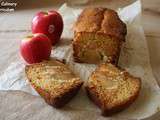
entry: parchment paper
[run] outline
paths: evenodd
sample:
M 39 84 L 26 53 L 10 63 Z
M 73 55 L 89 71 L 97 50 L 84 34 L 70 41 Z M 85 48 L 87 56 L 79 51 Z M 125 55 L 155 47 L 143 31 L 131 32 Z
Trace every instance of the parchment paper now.
M 121 18 L 127 25 L 128 32 L 126 42 L 122 49 L 120 58 L 119 62 L 119 66 L 128 70 L 132 74 L 138 77 L 141 77 L 142 81 L 142 89 L 139 97 L 129 108 L 122 112 L 113 116 L 117 118 L 139 119 L 148 117 L 154 114 L 160 110 L 160 90 L 154 77 L 152 71 L 149 60 L 148 48 L 147 45 L 140 19 L 141 13 L 141 5 L 140 1 L 136 1 L 136 2 L 124 8 L 117 10 Z M 96 67 L 96 65 L 90 64 L 81 64 L 73 62 L 72 54 L 71 39 L 73 38 L 73 34 L 72 27 L 74 22 L 81 11 L 81 9 L 75 9 L 67 7 L 65 3 L 59 10 L 63 17 L 64 23 L 64 29 L 61 42 L 57 46 L 53 48 L 51 56 L 61 60 L 65 59 L 67 63 L 74 73 L 78 75 L 82 80 L 86 81 L 88 77 L 91 73 Z M 25 64 L 21 58 L 17 61 L 12 61 L 10 65 L 3 72 L 0 77 L 0 90 L 19 90 L 27 92 L 34 95 L 38 95 L 29 84 L 26 79 L 24 72 L 24 68 Z M 79 116 L 71 119 L 80 119 L 84 118 L 84 114 L 80 115 L 77 111 L 84 111 L 89 113 L 93 112 L 100 115 L 100 111 L 87 97 L 83 87 L 78 95 L 68 104 L 66 106 L 71 109 L 67 112 L 71 112 L 74 116 L 78 115 Z M 54 115 L 60 116 L 64 116 L 68 113 L 60 114 L 58 110 Z

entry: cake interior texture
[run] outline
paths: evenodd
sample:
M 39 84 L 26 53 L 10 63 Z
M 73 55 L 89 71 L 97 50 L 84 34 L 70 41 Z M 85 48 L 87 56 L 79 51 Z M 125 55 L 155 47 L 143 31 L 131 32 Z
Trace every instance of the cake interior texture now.
M 76 41 L 73 45 L 77 47 L 74 47 L 75 55 L 75 59 L 78 59 L 78 61 L 82 61 L 86 63 L 93 63 L 108 62 L 117 63 L 118 58 L 120 53 L 120 48 L 122 43 L 121 41 L 117 41 L 115 38 L 101 34 L 91 33 L 78 33 L 75 38 L 75 42 Z
M 94 72 L 93 72 L 89 79 L 89 80 L 86 87 L 87 92 L 91 100 L 101 108 L 103 116 L 104 115 L 110 115 L 117 112 L 122 110 L 129 106 L 137 97 L 140 91 L 141 83 L 141 82 L 140 78 L 135 77 L 131 75 L 127 72 L 118 68 L 111 64 L 103 64 Z
M 69 69 L 66 65 L 60 62 L 55 60 L 50 60 L 52 61 L 46 61 L 39 63 L 31 65 L 26 66 L 26 71 L 27 77 L 29 81 L 35 89 L 41 96 L 45 98 L 46 102 L 56 107 L 61 107 L 66 103 L 77 93 L 81 86 L 83 82 L 79 79 L 81 78 L 75 76 Z
M 31 78 L 32 83 L 37 85 L 37 86 L 42 88 L 49 92 L 53 93 L 55 96 L 55 94 L 59 94 L 58 92 L 60 92 L 62 91 L 60 90 L 68 89 L 68 86 L 71 86 L 75 84 L 73 83 L 79 82 L 79 78 L 74 75 L 71 71 L 69 71 L 67 67 L 62 64 L 58 63 L 58 64 L 53 62 L 52 60 L 52 63 L 50 63 L 46 65 L 47 64 L 42 64 L 35 66 L 37 67 L 33 67 L 32 71 L 34 71 L 35 72 L 31 72 L 27 71 L 29 72 L 29 76 L 32 76 L 32 80 Z M 63 88 L 63 89 L 60 88 L 64 87 Z M 54 89 L 55 91 L 53 91 Z M 57 93 L 57 89 L 58 91 Z

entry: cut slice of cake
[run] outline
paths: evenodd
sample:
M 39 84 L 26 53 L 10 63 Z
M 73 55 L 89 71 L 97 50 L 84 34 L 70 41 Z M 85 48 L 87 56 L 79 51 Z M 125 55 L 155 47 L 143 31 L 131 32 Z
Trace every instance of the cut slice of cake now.
M 75 76 L 69 69 L 66 65 L 59 61 L 55 60 L 52 60 L 48 61 L 43 61 L 43 62 L 30 65 L 27 65 L 25 68 L 26 75 L 28 79 L 31 84 L 40 95 L 44 98 L 47 103 L 57 108 L 62 107 L 71 100 L 72 97 L 76 95 L 83 83 L 84 82 L 80 80 L 80 78 Z
M 106 64 L 101 64 L 92 74 L 89 79 L 86 85 L 86 90 L 89 97 L 95 104 L 99 106 L 102 111 L 102 115 L 103 115 L 107 116 L 122 110 L 129 106 L 130 104 L 134 102 L 136 98 L 137 98 L 140 91 L 141 86 L 141 82 L 140 78 L 135 77 L 131 75 L 127 72 L 126 71 L 116 67 L 114 65 L 105 63 Z

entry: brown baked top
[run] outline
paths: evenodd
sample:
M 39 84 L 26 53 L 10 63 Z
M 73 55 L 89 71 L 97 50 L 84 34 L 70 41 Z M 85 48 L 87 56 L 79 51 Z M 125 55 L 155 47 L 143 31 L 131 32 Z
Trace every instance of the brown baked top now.
M 127 31 L 125 23 L 122 22 L 119 17 L 117 13 L 113 10 L 105 8 L 85 8 L 80 15 L 77 20 L 74 27 L 75 32 L 94 32 L 99 34 L 100 33 L 116 37 L 121 38 L 123 39 L 126 34 Z

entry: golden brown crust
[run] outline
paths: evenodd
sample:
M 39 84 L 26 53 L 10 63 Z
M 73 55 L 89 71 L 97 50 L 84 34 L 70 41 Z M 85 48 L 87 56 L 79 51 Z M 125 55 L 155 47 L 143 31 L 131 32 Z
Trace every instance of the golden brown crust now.
M 84 9 L 78 18 L 76 23 L 75 24 L 74 28 L 75 32 L 93 32 L 95 33 L 101 29 L 101 21 L 102 21 L 104 16 L 103 15 L 105 9 L 101 8 L 88 8 Z
M 82 12 L 78 18 L 76 23 L 75 24 L 74 28 L 75 34 L 78 33 L 84 32 L 89 33 L 95 33 L 107 35 L 119 38 L 125 40 L 125 36 L 127 32 L 126 26 L 125 23 L 122 22 L 117 13 L 113 10 L 106 8 L 85 8 Z
M 92 74 L 90 77 L 88 82 L 86 86 L 86 91 L 88 96 L 96 105 L 100 107 L 102 111 L 102 115 L 107 116 L 109 116 L 126 108 L 134 102 L 138 96 L 141 88 L 141 82 L 140 78 L 134 77 L 124 70 L 120 68 L 116 68 L 116 67 L 110 64 L 101 64 Z M 113 83 L 116 81 L 118 83 Z M 100 79 L 99 76 L 99 75 L 101 75 Z M 109 81 L 111 82 L 106 82 Z M 117 85 L 118 87 L 115 86 Z M 104 77 L 105 75 L 105 79 Z M 119 80 L 119 84 L 118 82 Z
M 116 64 L 118 63 L 118 59 L 119 57 L 122 44 L 125 40 L 126 31 L 126 25 L 122 22 L 118 16 L 118 14 L 113 10 L 105 8 L 87 8 L 82 11 L 75 24 L 74 29 L 74 38 L 72 43 L 73 47 L 73 54 L 75 62 L 86 63 L 95 63 L 95 64 L 103 62 L 110 62 Z M 103 58 L 107 56 L 107 60 Z
M 47 103 L 57 108 L 63 107 L 66 103 L 67 103 L 76 95 L 83 83 L 81 80 L 73 75 L 68 68 L 68 67 L 61 62 L 56 60 L 52 60 L 50 61 L 46 61 L 27 66 L 25 68 L 26 75 L 29 81 L 36 91 L 44 98 Z M 52 71 L 53 73 L 57 72 L 56 69 L 60 70 L 62 71 L 57 71 L 60 73 L 56 73 L 56 76 L 52 78 L 51 77 L 55 74 L 50 74 Z M 45 69 L 51 70 L 50 71 L 50 73 L 48 75 L 47 71 L 42 70 Z M 60 76 L 61 79 L 59 80 L 58 81 L 57 75 Z M 44 74 L 47 74 L 46 80 L 45 78 Z M 66 76 L 62 74 L 67 74 Z M 66 80 L 62 80 L 65 78 L 66 78 Z M 42 79 L 44 80 L 39 80 Z M 54 78 L 54 83 L 53 81 Z M 63 82 L 65 83 L 62 83 Z

